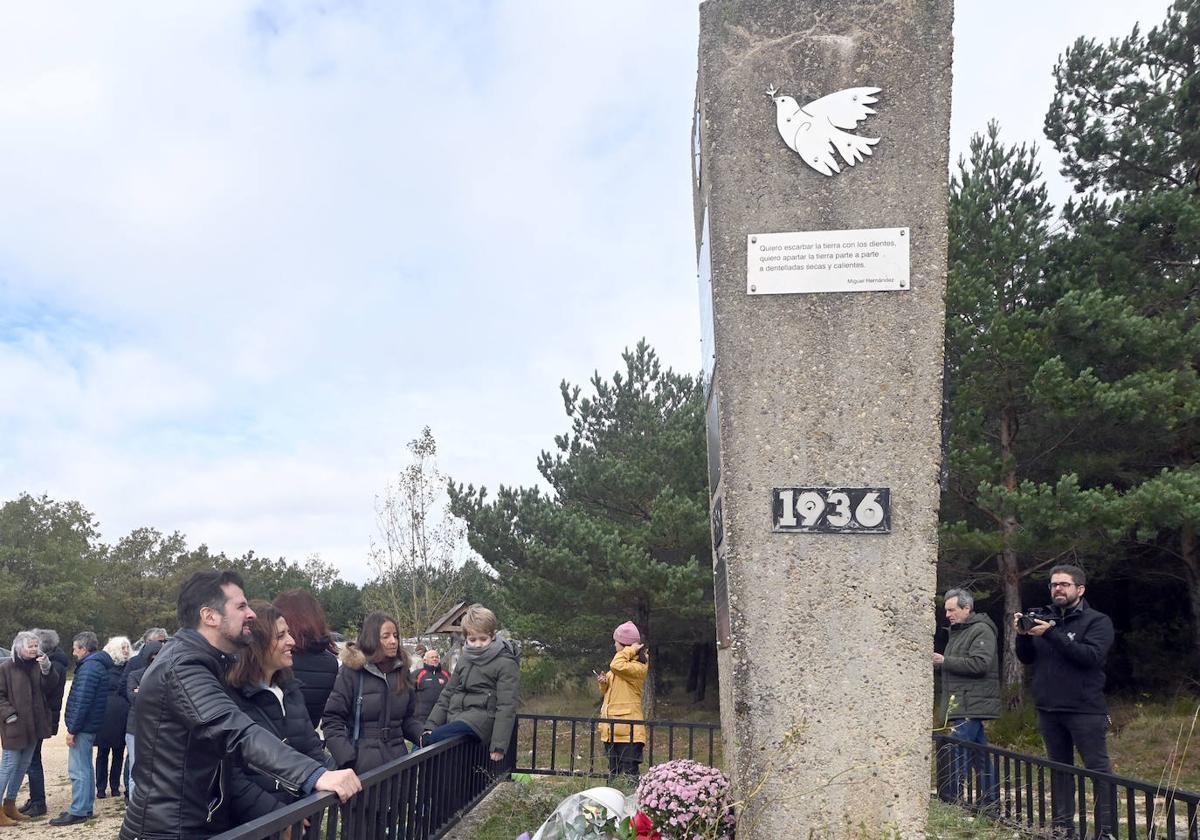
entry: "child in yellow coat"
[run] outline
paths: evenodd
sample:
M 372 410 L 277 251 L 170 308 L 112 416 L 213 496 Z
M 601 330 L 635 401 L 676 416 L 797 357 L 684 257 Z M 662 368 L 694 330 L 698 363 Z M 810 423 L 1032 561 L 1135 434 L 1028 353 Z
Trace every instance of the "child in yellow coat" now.
M 642 723 L 642 704 L 643 688 L 648 670 L 647 658 L 638 628 L 631 622 L 624 622 L 613 633 L 615 653 L 606 672 L 597 675 L 597 682 L 604 696 L 599 717 L 617 719 L 620 723 L 599 723 L 598 732 L 609 761 L 610 776 L 622 775 L 637 778 L 647 736 L 645 727 Z

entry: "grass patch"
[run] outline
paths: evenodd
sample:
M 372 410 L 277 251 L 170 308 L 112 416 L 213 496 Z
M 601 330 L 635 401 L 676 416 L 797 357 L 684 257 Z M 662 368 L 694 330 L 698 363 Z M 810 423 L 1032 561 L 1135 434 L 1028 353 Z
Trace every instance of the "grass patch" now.
M 932 840 L 1002 840 L 1010 840 L 1021 835 L 1013 828 L 1000 825 L 982 817 L 973 815 L 964 809 L 933 799 L 930 804 L 926 836 Z
M 1115 771 L 1119 774 L 1195 792 L 1200 790 L 1200 721 L 1197 716 L 1200 699 L 1189 697 L 1166 703 L 1133 702 L 1115 707 L 1112 714 L 1114 725 L 1109 741 Z

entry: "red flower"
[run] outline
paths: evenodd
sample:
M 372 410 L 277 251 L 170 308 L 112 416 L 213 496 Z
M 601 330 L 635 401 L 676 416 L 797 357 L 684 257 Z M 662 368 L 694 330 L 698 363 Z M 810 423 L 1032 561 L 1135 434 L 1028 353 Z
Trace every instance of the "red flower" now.
M 661 832 L 655 831 L 652 820 L 645 814 L 639 811 L 635 814 L 630 823 L 637 833 L 637 840 L 661 840 Z

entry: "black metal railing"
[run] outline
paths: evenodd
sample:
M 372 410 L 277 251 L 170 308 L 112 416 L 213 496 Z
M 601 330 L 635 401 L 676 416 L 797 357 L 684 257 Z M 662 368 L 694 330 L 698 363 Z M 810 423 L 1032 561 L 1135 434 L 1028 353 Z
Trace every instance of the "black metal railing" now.
M 680 758 L 689 758 L 711 766 L 719 766 L 721 745 L 719 724 L 669 721 L 633 721 L 622 719 L 552 715 L 517 714 L 517 759 L 513 772 L 541 775 L 604 777 L 609 775 L 609 763 L 597 724 L 611 725 L 614 739 L 632 738 L 636 728 L 645 730 L 643 761 L 646 767 Z
M 485 745 L 461 735 L 416 752 L 360 775 L 363 791 L 343 806 L 333 794 L 315 794 L 220 835 L 213 840 L 263 840 L 268 837 L 313 840 L 434 840 L 443 836 L 462 816 L 511 772 L 514 750 L 511 746 L 503 762 L 491 762 Z
M 1106 773 L 1096 772 L 1023 754 L 935 733 L 934 738 L 938 797 L 1033 832 L 1069 832 L 1082 837 L 1107 834 L 1130 840 L 1200 840 L 1200 794 Z

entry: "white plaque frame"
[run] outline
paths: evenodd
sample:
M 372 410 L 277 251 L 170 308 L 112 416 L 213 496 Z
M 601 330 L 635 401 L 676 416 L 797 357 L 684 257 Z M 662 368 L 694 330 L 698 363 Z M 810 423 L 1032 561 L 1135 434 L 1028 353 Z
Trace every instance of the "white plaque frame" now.
M 747 236 L 747 293 L 751 295 L 891 291 L 904 291 L 910 289 L 910 232 L 908 228 L 884 228 L 751 234 Z

